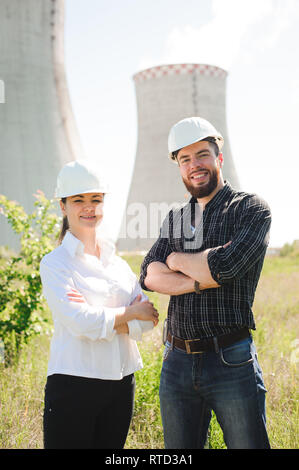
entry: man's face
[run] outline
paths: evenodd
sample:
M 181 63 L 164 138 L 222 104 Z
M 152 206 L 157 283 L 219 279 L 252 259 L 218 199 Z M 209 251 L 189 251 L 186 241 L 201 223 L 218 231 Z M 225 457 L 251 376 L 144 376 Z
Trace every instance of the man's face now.
M 177 158 L 182 178 L 185 185 L 190 194 L 197 199 L 209 196 L 216 188 L 220 180 L 220 171 L 223 160 L 221 152 L 217 157 L 213 145 L 206 141 L 200 141 L 185 147 L 178 152 Z

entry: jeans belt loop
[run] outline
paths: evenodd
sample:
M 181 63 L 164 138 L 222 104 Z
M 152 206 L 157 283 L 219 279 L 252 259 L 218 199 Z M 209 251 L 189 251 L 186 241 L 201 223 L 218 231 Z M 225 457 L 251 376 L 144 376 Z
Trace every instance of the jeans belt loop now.
M 171 335 L 171 348 L 172 352 L 174 348 L 174 337 L 175 336 Z
M 191 349 L 189 344 L 190 340 L 185 340 L 185 345 L 187 354 L 191 354 L 191 352 L 192 354 Z
M 220 353 L 219 352 L 219 347 L 217 337 L 213 337 L 213 340 L 216 354 Z

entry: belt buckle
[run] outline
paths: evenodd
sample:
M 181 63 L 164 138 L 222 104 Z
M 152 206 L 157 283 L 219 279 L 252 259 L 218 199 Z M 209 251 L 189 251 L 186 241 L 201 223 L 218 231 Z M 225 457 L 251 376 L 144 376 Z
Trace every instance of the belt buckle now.
M 201 354 L 205 351 L 191 351 L 190 345 L 189 343 L 196 341 L 202 341 L 199 339 L 197 340 L 185 340 L 185 345 L 187 353 L 188 354 Z

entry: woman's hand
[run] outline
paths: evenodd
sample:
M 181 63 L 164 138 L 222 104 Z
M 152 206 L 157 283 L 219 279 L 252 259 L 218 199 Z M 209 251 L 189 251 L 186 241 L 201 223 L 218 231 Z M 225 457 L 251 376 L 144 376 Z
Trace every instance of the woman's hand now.
M 118 325 L 118 321 L 114 327 L 118 334 L 124 334 L 129 332 L 127 322 L 130 319 L 137 319 L 145 321 L 152 321 L 155 327 L 158 323 L 159 319 L 159 315 L 157 311 L 151 302 L 147 301 L 142 302 L 141 299 L 140 293 L 134 300 L 131 305 L 127 307 L 125 312 L 127 316 L 130 316 L 126 322 L 121 321 Z M 84 303 L 85 299 L 80 292 L 73 288 L 71 288 L 71 292 L 67 293 L 69 300 L 80 303 Z
M 159 315 L 157 311 L 151 302 L 147 301 L 141 301 L 141 295 L 139 294 L 134 300 L 129 307 L 126 308 L 126 312 L 130 314 L 134 318 L 145 321 L 152 321 L 154 324 L 155 327 L 158 323 L 159 319 Z
M 120 325 L 115 328 L 117 334 L 129 334 L 129 328 L 127 323 L 123 323 L 125 324 Z
M 85 301 L 85 300 L 81 293 L 79 293 L 76 289 L 72 288 L 71 287 L 71 292 L 68 292 L 67 294 L 70 301 L 78 302 L 80 303 L 84 303 Z

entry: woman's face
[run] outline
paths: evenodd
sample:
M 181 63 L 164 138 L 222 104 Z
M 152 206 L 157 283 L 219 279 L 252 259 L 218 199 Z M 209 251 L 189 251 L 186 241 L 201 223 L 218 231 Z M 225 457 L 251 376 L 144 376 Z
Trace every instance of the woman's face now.
M 104 193 L 91 193 L 89 194 L 80 194 L 73 196 L 67 197 L 65 205 L 61 200 L 60 205 L 63 216 L 67 216 L 70 230 L 75 233 L 78 231 L 94 230 L 101 221 L 103 217 Z

